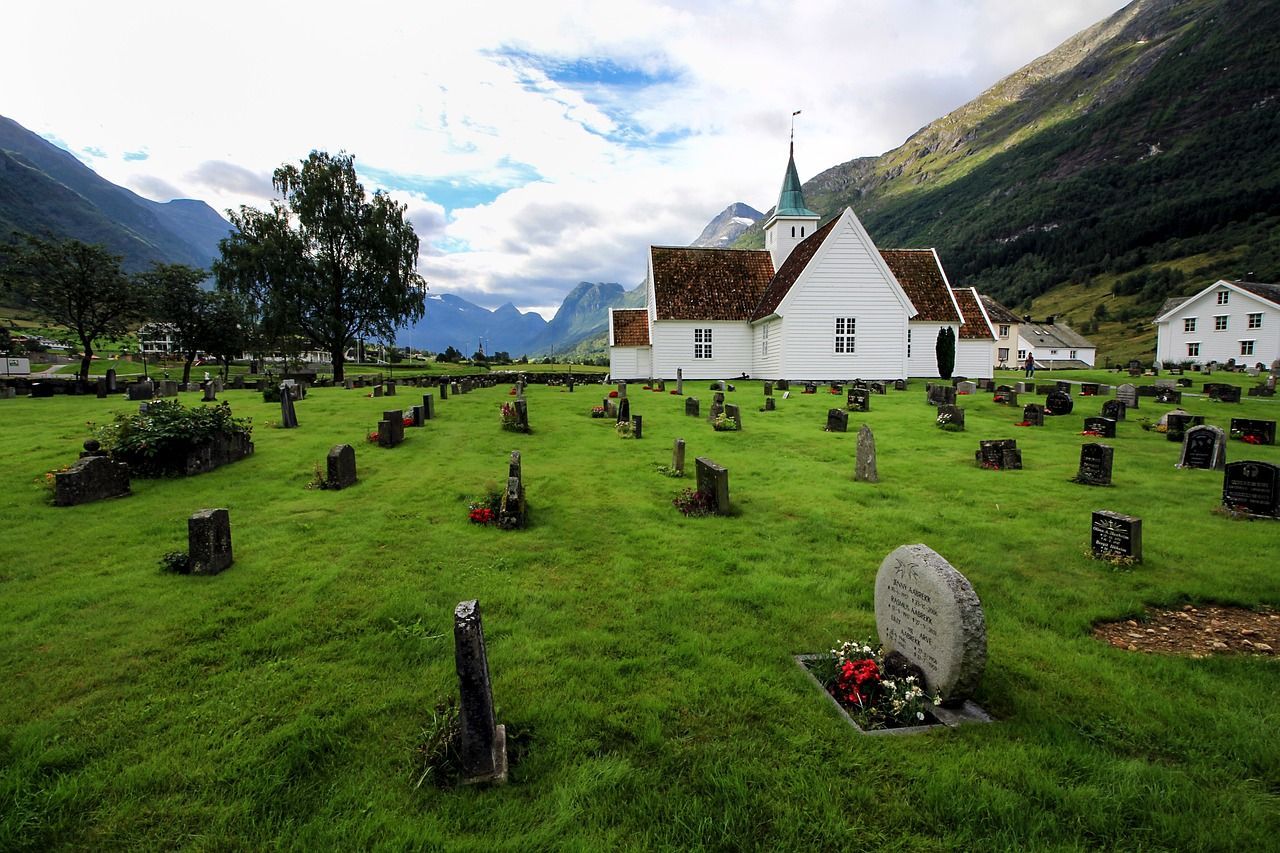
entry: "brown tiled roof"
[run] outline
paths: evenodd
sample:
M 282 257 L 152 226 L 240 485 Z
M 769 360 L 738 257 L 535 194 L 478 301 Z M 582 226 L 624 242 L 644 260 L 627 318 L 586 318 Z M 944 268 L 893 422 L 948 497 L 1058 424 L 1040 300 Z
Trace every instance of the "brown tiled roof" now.
M 1280 284 L 1275 284 L 1247 281 L 1237 281 L 1231 283 L 1251 293 L 1275 304 L 1280 306 Z
M 772 262 L 768 251 L 652 246 L 651 251 L 656 314 L 659 320 L 748 320 L 773 276 Z
M 770 315 L 776 310 L 780 303 L 819 248 L 839 218 L 832 220 L 796 245 L 773 277 L 751 317 L 754 320 Z
M 650 345 L 649 327 L 647 313 L 647 309 L 612 309 L 613 327 L 613 341 L 612 345 L 622 347 L 645 346 Z
M 957 314 L 942 270 L 932 250 L 910 249 L 880 249 L 880 254 L 918 312 L 912 320 L 938 322 L 960 322 L 961 318 Z
M 991 340 L 995 339 L 982 313 L 976 293 L 972 288 L 953 289 L 953 294 L 964 318 L 958 334 L 959 339 L 976 340 Z
M 991 297 L 985 294 L 980 294 L 980 297 L 987 311 L 989 317 L 993 323 L 1002 324 L 1016 324 L 1022 322 L 1021 317 Z

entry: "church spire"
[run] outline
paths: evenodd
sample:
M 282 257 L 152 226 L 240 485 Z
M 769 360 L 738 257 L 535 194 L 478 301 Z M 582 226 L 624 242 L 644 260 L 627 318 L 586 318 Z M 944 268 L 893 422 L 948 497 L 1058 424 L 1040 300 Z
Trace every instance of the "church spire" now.
M 788 161 L 783 183 L 776 206 L 764 227 L 765 245 L 770 254 L 775 270 L 779 269 L 793 248 L 813 233 L 820 218 L 818 214 L 807 208 L 794 160 L 794 116 L 800 113 L 792 113 L 792 129 Z
M 806 207 L 800 182 L 794 160 L 794 140 L 790 146 L 789 158 L 784 179 L 775 211 L 775 216 L 801 216 L 806 217 L 818 215 Z

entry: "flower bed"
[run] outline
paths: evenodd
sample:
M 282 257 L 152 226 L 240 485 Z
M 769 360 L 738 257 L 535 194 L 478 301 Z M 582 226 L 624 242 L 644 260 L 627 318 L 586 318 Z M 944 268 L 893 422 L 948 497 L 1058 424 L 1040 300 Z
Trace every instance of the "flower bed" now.
M 900 656 L 886 656 L 881 646 L 847 641 L 840 643 L 826 655 L 803 656 L 801 662 L 862 732 L 911 729 L 939 724 L 929 709 L 940 705 L 940 696 L 928 697 L 924 690 L 919 672 Z
M 684 489 L 672 502 L 685 516 L 698 517 L 713 514 L 715 506 L 714 496 L 691 489 Z

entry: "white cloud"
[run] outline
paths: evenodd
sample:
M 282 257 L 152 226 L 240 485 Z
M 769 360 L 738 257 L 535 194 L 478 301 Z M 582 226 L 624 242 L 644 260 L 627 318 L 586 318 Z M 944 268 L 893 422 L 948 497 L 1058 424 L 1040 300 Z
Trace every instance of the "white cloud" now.
M 165 2 L 81 3 L 25 4 L 7 10 L 0 38 L 0 79 L 9 80 L 0 111 L 38 133 L 59 137 L 74 151 L 93 149 L 92 166 L 106 177 L 159 200 L 178 194 L 201 198 L 220 210 L 267 202 L 271 170 L 316 148 L 354 152 L 368 187 L 389 189 L 406 206 L 423 243 L 422 270 L 436 292 L 456 292 L 492 307 L 510 299 L 523 308 L 553 306 L 579 280 L 610 280 L 630 287 L 642 278 L 649 243 L 687 244 L 722 207 L 739 199 L 764 210 L 772 204 L 782 177 L 789 114 L 798 108 L 797 161 L 803 178 L 856 156 L 878 154 L 1077 31 L 1121 7 L 1121 0 L 852 0 L 814 0 L 802 5 L 731 2 L 670 4 L 656 0 L 467 4 L 382 4 L 370 9 L 332 2 L 299 5 L 236 1 L 211 6 Z M 651 86 L 609 87 L 562 82 L 580 59 L 651 75 Z

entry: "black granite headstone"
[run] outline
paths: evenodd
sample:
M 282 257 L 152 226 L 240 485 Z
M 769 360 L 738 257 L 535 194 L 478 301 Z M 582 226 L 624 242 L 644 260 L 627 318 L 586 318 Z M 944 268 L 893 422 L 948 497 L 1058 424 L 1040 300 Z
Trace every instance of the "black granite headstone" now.
M 1111 485 L 1114 453 L 1114 449 L 1108 445 L 1096 443 L 1091 443 L 1081 446 L 1078 472 L 1075 478 L 1076 482 L 1091 485 Z
M 1280 466 L 1260 461 L 1241 461 L 1226 464 L 1223 487 L 1223 505 L 1244 512 L 1254 516 L 1269 518 L 1280 518 Z
M 1142 562 L 1142 522 L 1140 518 L 1104 510 L 1092 512 L 1091 533 L 1091 550 L 1095 557 L 1127 558 L 1137 562 Z

